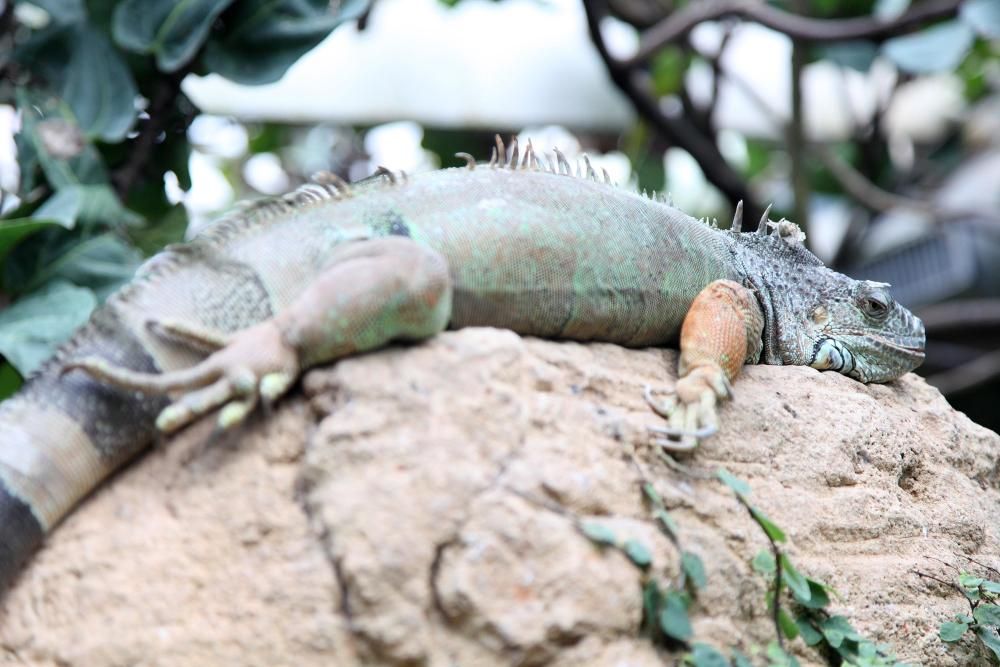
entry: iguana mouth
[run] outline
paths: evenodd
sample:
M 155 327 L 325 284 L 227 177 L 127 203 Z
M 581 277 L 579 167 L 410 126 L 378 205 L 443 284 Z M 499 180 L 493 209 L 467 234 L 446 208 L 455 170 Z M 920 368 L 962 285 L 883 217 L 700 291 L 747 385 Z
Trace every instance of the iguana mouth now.
M 925 357 L 925 343 L 923 337 L 900 337 L 895 339 L 873 334 L 869 332 L 848 331 L 844 331 L 839 334 L 842 335 L 863 338 L 867 338 L 874 342 L 896 351 L 921 357 Z

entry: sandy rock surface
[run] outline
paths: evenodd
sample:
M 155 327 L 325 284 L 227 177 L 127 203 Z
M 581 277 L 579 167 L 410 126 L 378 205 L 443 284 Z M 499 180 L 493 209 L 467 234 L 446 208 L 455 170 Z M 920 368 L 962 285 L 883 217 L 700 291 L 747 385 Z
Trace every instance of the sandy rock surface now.
M 626 350 L 611 345 L 546 342 L 487 328 L 444 334 L 420 346 L 387 350 L 309 373 L 294 396 L 238 433 L 212 438 L 211 424 L 202 424 L 154 450 L 101 489 L 62 525 L 11 592 L 0 609 L 0 664 L 85 667 L 132 665 L 650 665 L 675 664 L 680 654 L 662 653 L 639 634 L 641 573 L 619 551 L 597 549 L 577 528 L 579 520 L 595 520 L 651 549 L 654 571 L 669 576 L 679 572 L 678 550 L 658 531 L 639 487 L 644 478 L 653 482 L 676 520 L 684 548 L 701 555 L 709 578 L 691 610 L 696 640 L 724 648 L 767 643 L 774 635 L 764 604 L 765 583 L 748 562 L 767 542 L 745 511 L 719 482 L 688 477 L 664 465 L 649 446 L 644 427 L 658 423 L 641 398 L 643 383 L 671 384 L 676 354 L 666 350 Z M 953 411 L 936 391 L 912 374 L 891 385 L 865 386 L 831 372 L 761 366 L 745 370 L 734 401 L 722 410 L 723 430 L 684 463 L 708 472 L 722 465 L 752 485 L 752 500 L 789 534 L 788 552 L 803 573 L 831 584 L 842 595 L 832 606 L 872 639 L 891 643 L 902 660 L 929 666 L 988 664 L 972 641 L 946 647 L 936 638 L 938 624 L 968 607 L 955 591 L 914 574 L 918 570 L 947 580 L 973 560 L 1000 568 L 1000 437 Z M 796 642 L 802 664 L 822 664 L 820 657 Z

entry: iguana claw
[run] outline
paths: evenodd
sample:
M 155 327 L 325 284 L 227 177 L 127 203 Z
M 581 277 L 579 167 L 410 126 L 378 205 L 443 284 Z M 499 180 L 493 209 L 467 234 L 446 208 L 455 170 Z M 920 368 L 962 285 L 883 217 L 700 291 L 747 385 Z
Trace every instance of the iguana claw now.
M 220 429 L 228 430 L 242 423 L 262 399 L 265 404 L 273 403 L 288 390 L 298 377 L 299 364 L 296 352 L 283 340 L 281 333 L 273 323 L 268 321 L 227 338 L 227 343 L 195 366 L 161 374 L 140 373 L 119 367 L 99 357 L 87 357 L 69 361 L 63 369 L 64 373 L 76 369 L 83 370 L 97 379 L 119 387 L 149 393 L 176 393 L 181 395 L 160 413 L 155 421 L 157 429 L 165 433 L 174 432 L 220 407 L 217 422 Z M 196 337 L 207 343 L 213 342 L 200 331 L 171 324 L 165 326 L 171 334 Z
M 659 401 L 654 397 L 652 388 L 647 384 L 644 388 L 644 397 L 648 405 L 654 412 L 668 421 L 666 426 L 649 427 L 649 432 L 660 437 L 654 439 L 654 443 L 672 452 L 688 451 L 696 448 L 700 440 L 712 436 L 718 431 L 717 406 L 718 399 L 729 395 L 729 387 L 727 382 L 707 381 L 706 373 L 702 372 L 683 377 L 678 381 L 676 390 L 669 393 L 664 401 Z

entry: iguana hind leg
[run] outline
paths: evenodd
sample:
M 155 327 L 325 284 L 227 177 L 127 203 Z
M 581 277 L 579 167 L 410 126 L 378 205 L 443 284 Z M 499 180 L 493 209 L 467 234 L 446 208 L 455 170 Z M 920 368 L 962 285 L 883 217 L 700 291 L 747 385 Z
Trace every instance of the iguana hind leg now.
M 672 451 L 684 451 L 694 448 L 699 440 L 714 433 L 718 427 L 717 404 L 731 395 L 731 383 L 745 363 L 755 363 L 759 358 L 762 346 L 763 314 L 752 292 L 738 283 L 727 280 L 717 280 L 705 287 L 694 300 L 683 322 L 680 339 L 679 377 L 672 395 L 663 403 L 657 403 L 648 387 L 645 393 L 646 401 L 653 410 L 668 420 L 667 427 L 652 427 L 650 431 L 659 436 L 656 443 Z
M 165 433 L 176 430 L 220 407 L 219 426 L 229 428 L 241 422 L 261 399 L 269 403 L 284 394 L 305 368 L 383 346 L 393 340 L 416 340 L 432 336 L 445 329 L 451 314 L 452 288 L 446 261 L 441 254 L 407 238 L 391 237 L 350 243 L 336 249 L 323 270 L 288 307 L 274 317 L 228 337 L 225 345 L 191 368 L 160 374 L 144 374 L 117 367 L 101 358 L 87 358 L 70 361 L 64 370 L 80 369 L 105 382 L 125 388 L 151 393 L 171 392 L 181 395 L 157 417 L 157 427 Z M 181 332 L 182 337 L 200 339 L 205 337 L 197 327 L 174 324 L 173 333 Z

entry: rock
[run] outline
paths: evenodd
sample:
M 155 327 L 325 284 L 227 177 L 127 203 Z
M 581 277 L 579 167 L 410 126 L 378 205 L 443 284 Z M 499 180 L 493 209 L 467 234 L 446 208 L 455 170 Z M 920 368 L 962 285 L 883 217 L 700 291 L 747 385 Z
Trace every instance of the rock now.
M 670 385 L 676 360 L 674 351 L 524 339 L 499 329 L 467 329 L 409 348 L 390 349 L 310 372 L 295 395 L 239 432 L 215 439 L 205 423 L 160 446 L 105 485 L 59 528 L 5 600 L 0 617 L 0 664 L 99 666 L 124 665 L 658 665 L 672 660 L 640 634 L 643 574 L 619 549 L 597 547 L 579 530 L 584 521 L 646 546 L 657 578 L 674 581 L 681 571 L 678 549 L 659 531 L 641 491 L 643 479 L 653 483 L 678 524 L 680 544 L 703 560 L 709 580 L 690 608 L 695 640 L 722 648 L 766 645 L 775 635 L 764 601 L 766 583 L 749 562 L 768 542 L 732 493 L 709 474 L 722 466 L 751 485 L 751 501 L 789 535 L 785 549 L 800 571 L 837 589 L 830 611 L 844 615 L 867 637 L 892 644 L 902 661 L 929 665 L 985 664 L 985 655 L 974 640 L 946 646 L 936 637 L 939 624 L 969 608 L 959 593 L 916 572 L 953 581 L 958 570 L 1000 565 L 1000 438 L 951 409 L 938 393 L 913 374 L 889 385 L 863 385 L 838 375 L 805 368 L 750 367 L 738 381 L 735 400 L 722 409 L 722 431 L 681 463 L 700 474 L 690 476 L 665 465 L 650 445 L 644 427 L 658 423 L 641 398 L 643 384 Z M 805 664 L 821 664 L 821 657 L 798 640 L 789 644 Z

